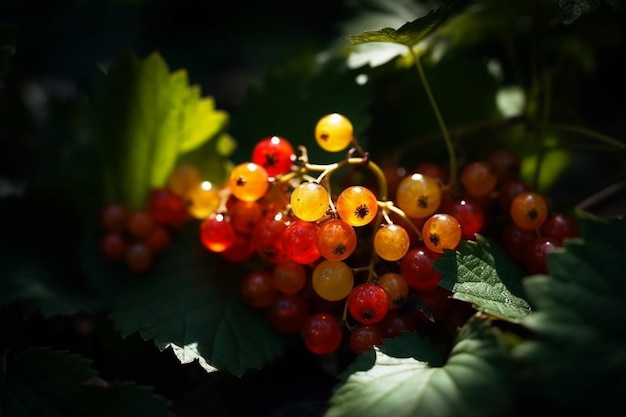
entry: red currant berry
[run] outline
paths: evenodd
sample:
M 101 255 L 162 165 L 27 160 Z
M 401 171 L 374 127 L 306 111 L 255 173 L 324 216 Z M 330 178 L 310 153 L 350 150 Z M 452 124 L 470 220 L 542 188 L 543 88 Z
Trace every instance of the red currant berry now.
M 302 330 L 304 345 L 312 352 L 318 355 L 326 355 L 335 352 L 341 344 L 343 337 L 343 332 L 337 321 L 332 315 L 325 313 L 318 313 L 309 317 L 305 323 Z
M 187 210 L 187 205 L 185 199 L 168 188 L 159 188 L 151 191 L 148 203 L 148 211 L 155 223 L 175 226 L 179 226 L 189 219 L 189 214 Z
M 241 293 L 245 304 L 255 308 L 264 308 L 271 305 L 278 293 L 277 289 L 273 284 L 272 274 L 265 270 L 254 270 L 245 276 L 241 284 Z
M 141 242 L 133 242 L 128 248 L 125 257 L 126 264 L 129 270 L 136 273 L 142 273 L 148 270 L 153 265 L 154 259 L 154 253 L 147 245 Z
M 442 276 L 433 266 L 433 261 L 443 256 L 443 255 L 432 251 L 424 246 L 420 246 L 409 250 L 405 256 L 400 261 L 400 272 L 410 286 L 417 290 L 431 290 L 437 288 Z
M 213 213 L 205 220 L 200 224 L 200 239 L 206 248 L 213 252 L 222 252 L 229 248 L 233 244 L 235 237 L 235 232 L 231 224 L 229 217 L 221 213 Z
M 387 314 L 389 305 L 387 295 L 382 287 L 373 283 L 364 283 L 358 285 L 353 288 L 348 297 L 347 303 L 348 311 L 353 318 L 360 323 L 367 324 L 373 324 L 379 322 Z
M 107 232 L 102 238 L 100 244 L 100 249 L 102 254 L 105 259 L 112 261 L 123 259 L 125 257 L 128 247 L 128 242 L 121 233 L 115 232 Z
M 295 219 L 284 231 L 282 236 L 283 242 L 283 247 L 287 256 L 293 261 L 302 264 L 308 264 L 314 262 L 321 256 L 316 244 L 319 227 L 316 223 L 308 222 L 299 219 Z
M 298 294 L 280 294 L 275 297 L 268 310 L 270 321 L 274 328 L 283 333 L 298 333 L 303 327 L 310 315 L 311 308 L 308 300 Z
M 351 349 L 355 354 L 359 355 L 368 350 L 372 350 L 375 345 L 382 345 L 382 331 L 375 325 L 371 325 L 363 324 L 365 325 L 360 325 L 353 329 L 350 334 L 349 343 Z
M 562 242 L 564 239 L 577 237 L 580 235 L 578 221 L 573 217 L 563 213 L 559 213 L 548 217 L 541 227 L 541 232 L 542 236 L 547 237 L 556 238 Z
M 289 172 L 292 164 L 295 159 L 295 154 L 294 149 L 290 142 L 284 138 L 279 136 L 271 136 L 260 140 L 253 149 L 251 158 L 252 162 L 262 166 L 270 177 L 274 177 Z
M 531 274 L 548 274 L 547 253 L 561 246 L 561 241 L 555 238 L 546 237 L 542 237 L 534 240 L 528 244 L 524 256 L 524 263 L 526 267 Z

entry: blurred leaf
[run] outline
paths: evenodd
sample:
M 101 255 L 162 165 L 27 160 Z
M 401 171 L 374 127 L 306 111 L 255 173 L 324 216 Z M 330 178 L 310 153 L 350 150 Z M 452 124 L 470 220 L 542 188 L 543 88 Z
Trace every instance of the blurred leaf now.
M 525 341 L 513 351 L 514 356 L 525 366 L 524 381 L 531 395 L 544 399 L 549 406 L 557 406 L 562 415 L 612 415 L 623 406 L 623 393 L 626 388 L 626 343 L 624 339 L 626 331 L 626 282 L 623 275 L 626 268 L 625 245 L 626 222 L 622 217 L 605 220 L 583 219 L 581 239 L 566 240 L 564 248 L 548 253 L 549 276 L 534 276 L 526 279 L 524 285 L 530 299 L 536 307 L 536 311 L 521 323 L 534 332 L 536 337 Z
M 109 383 L 97 377 L 96 373 L 90 366 L 92 362 L 77 355 L 62 351 L 54 351 L 48 348 L 34 348 L 15 353 L 5 351 L 0 366 L 0 414 L 13 417 L 44 416 L 57 417 L 81 417 L 85 416 L 104 417 L 174 416 L 168 409 L 168 401 L 154 394 L 152 388 L 126 383 Z
M 285 338 L 273 329 L 265 315 L 244 305 L 238 288 L 247 271 L 240 265 L 229 264 L 207 250 L 200 242 L 198 235 L 198 223 L 188 225 L 168 252 L 162 253 L 153 269 L 138 280 L 114 304 L 112 314 L 116 329 L 125 337 L 137 331 L 146 340 L 153 339 L 159 349 L 178 347 L 179 358 L 185 361 L 202 358 L 211 367 L 241 375 L 248 369 L 262 367 L 282 354 L 285 347 Z
M 514 267 L 507 268 L 503 257 L 498 257 L 498 263 L 491 249 L 491 243 L 483 237 L 477 236 L 476 241 L 465 240 L 461 242 L 459 251 L 446 250 L 444 257 L 434 261 L 434 267 L 444 275 L 439 285 L 454 292 L 453 298 L 472 303 L 476 309 L 504 319 L 516 322 L 527 316 L 530 312 L 530 307 L 524 299 L 514 293 L 520 294 L 518 287 L 522 276 L 510 274 L 515 271 Z
M 435 417 L 505 415 L 511 411 L 510 382 L 510 371 L 506 356 L 497 338 L 484 320 L 472 319 L 463 327 L 446 363 L 441 367 L 435 367 L 406 353 L 396 356 L 385 349 L 387 341 L 380 347 L 375 348 L 375 364 L 369 369 L 354 372 L 335 390 L 330 399 L 330 407 L 324 417 L 356 416 L 365 417 L 376 417 L 384 415 L 399 417 L 426 415 Z M 405 335 L 400 338 L 408 353 L 412 351 L 408 344 L 416 341 L 417 335 Z
M 123 201 L 130 207 L 136 209 L 144 207 L 149 189 L 164 185 L 180 154 L 196 148 L 223 130 L 228 119 L 226 113 L 215 110 L 213 100 L 209 98 L 201 99 L 199 87 L 188 85 L 187 71 L 181 70 L 170 73 L 166 63 L 157 52 L 142 60 L 125 50 L 97 83 L 93 108 L 93 131 L 98 140 L 104 163 L 108 201 Z
M 401 44 L 411 48 L 423 40 L 438 28 L 441 24 L 447 20 L 456 9 L 459 3 L 455 1 L 445 1 L 435 9 L 430 11 L 424 16 L 403 25 L 398 29 L 388 27 L 373 31 L 368 31 L 361 34 L 346 36 L 347 41 L 354 45 L 365 43 L 375 42 L 392 43 Z

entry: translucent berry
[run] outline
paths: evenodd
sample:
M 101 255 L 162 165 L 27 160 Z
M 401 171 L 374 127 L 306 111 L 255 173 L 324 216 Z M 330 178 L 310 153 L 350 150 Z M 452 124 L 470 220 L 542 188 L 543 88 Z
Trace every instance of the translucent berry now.
M 337 113 L 333 113 L 324 116 L 318 121 L 315 127 L 315 138 L 319 146 L 323 149 L 329 152 L 336 152 L 341 151 L 347 148 L 353 140 L 354 134 L 353 126 L 349 119 L 342 115 Z
M 381 331 L 382 338 L 393 338 L 398 337 L 407 332 L 413 332 L 417 331 L 419 323 L 418 317 L 416 313 L 406 312 L 398 310 L 390 310 L 380 322 L 376 323 L 376 325 Z
M 530 242 L 526 248 L 523 261 L 530 274 L 547 274 L 548 272 L 547 254 L 556 248 L 562 246 L 561 241 L 555 238 L 549 237 L 539 237 Z
M 381 321 L 388 311 L 388 298 L 383 288 L 376 284 L 372 283 L 363 283 L 354 287 L 348 296 L 347 305 L 350 314 L 357 322 L 365 324 L 373 324 Z
M 410 242 L 410 238 L 408 232 L 401 226 L 394 224 L 388 224 L 386 225 L 382 225 L 376 232 L 374 236 L 374 249 L 378 256 L 383 259 L 389 261 L 396 261 L 400 259 L 405 255 L 409 248 Z
M 275 264 L 272 275 L 275 287 L 282 293 L 293 294 L 302 290 L 305 286 L 307 279 L 307 269 L 301 264 L 292 261 Z
M 384 290 L 388 297 L 388 305 L 390 310 L 395 310 L 401 308 L 407 300 L 409 295 L 409 285 L 401 274 L 393 272 L 386 272 L 378 278 L 377 283 Z
M 295 219 L 285 230 L 282 237 L 284 250 L 288 257 L 293 261 L 302 264 L 308 264 L 314 262 L 321 256 L 316 244 L 319 227 L 316 223 L 308 222 L 299 219 Z
M 420 246 L 415 248 L 410 249 L 400 262 L 400 272 L 407 282 L 409 286 L 417 290 L 430 290 L 437 288 L 442 276 L 433 266 L 433 262 L 437 259 L 441 258 L 442 254 L 430 250 L 424 246 Z
M 495 189 L 498 179 L 490 164 L 484 161 L 476 161 L 471 163 L 470 163 L 463 168 L 460 175 L 460 180 L 466 192 L 470 195 L 477 197 L 487 196 Z
M 200 237 L 201 241 L 206 248 L 213 252 L 222 252 L 229 248 L 233 244 L 235 237 L 235 232 L 227 215 L 220 213 L 213 213 L 200 224 Z
M 295 159 L 295 153 L 292 144 L 285 138 L 278 136 L 271 136 L 262 139 L 256 144 L 252 152 L 252 156 L 251 161 L 263 167 L 266 171 L 269 177 L 274 177 L 289 172 L 294 159 Z
M 424 218 L 429 216 L 436 212 L 440 205 L 442 195 L 439 183 L 432 177 L 422 174 L 416 173 L 403 179 L 400 183 L 396 191 L 396 197 L 398 206 L 411 218 Z
M 312 286 L 315 292 L 323 299 L 331 301 L 335 301 L 340 300 L 348 296 L 354 285 L 354 278 L 353 273 L 349 266 L 344 261 L 336 261 L 324 260 L 315 267 L 312 274 Z
M 283 233 L 294 219 L 280 212 L 276 213 L 268 213 L 258 223 L 251 235 L 251 239 L 257 253 L 266 261 L 272 263 L 282 263 L 290 260 L 285 251 L 283 244 Z
M 375 325 L 371 325 L 364 324 L 356 327 L 351 331 L 349 341 L 350 348 L 355 354 L 359 355 L 368 350 L 372 350 L 374 346 L 382 344 L 382 331 Z
M 251 234 L 257 224 L 263 216 L 263 209 L 261 204 L 256 201 L 251 201 L 235 200 L 228 208 L 228 212 L 233 228 L 238 232 L 246 234 Z
M 443 253 L 445 249 L 455 249 L 461 240 L 462 234 L 461 226 L 458 220 L 451 215 L 443 213 L 438 213 L 430 217 L 424 224 L 422 230 L 422 234 L 424 243 L 432 252 Z
M 180 226 L 189 218 L 185 199 L 168 188 L 158 188 L 150 191 L 148 203 L 148 211 L 154 222 L 158 224 L 176 226 Z
M 357 234 L 353 227 L 342 219 L 329 219 L 321 224 L 318 232 L 316 245 L 322 257 L 329 260 L 344 260 L 350 256 L 356 248 L 357 244 Z
M 367 225 L 374 219 L 378 211 L 377 199 L 374 193 L 368 188 L 356 185 L 344 189 L 339 195 L 336 202 L 337 211 L 340 217 L 349 224 L 356 227 Z
M 299 333 L 310 316 L 311 307 L 310 302 L 299 294 L 278 294 L 268 308 L 268 313 L 272 326 L 280 332 L 285 333 Z
M 268 175 L 265 169 L 261 166 L 251 162 L 236 165 L 231 172 L 229 179 L 229 186 L 232 193 L 238 199 L 246 201 L 255 201 L 264 196 L 269 187 Z
M 187 194 L 187 200 L 188 202 L 187 209 L 190 215 L 197 219 L 205 219 L 219 207 L 220 201 L 220 197 L 218 189 L 209 181 L 202 181 L 191 188 Z
M 317 221 L 325 215 L 328 209 L 329 203 L 329 193 L 322 185 L 316 182 L 305 182 L 298 185 L 291 194 L 290 199 L 291 210 L 295 216 L 303 220 L 312 222 Z
M 456 198 L 454 199 L 444 199 L 441 209 L 444 212 L 451 215 L 456 218 L 461 226 L 461 237 L 465 239 L 475 239 L 475 235 L 482 230 L 484 223 L 484 216 L 482 206 L 472 198 Z
M 302 329 L 303 340 L 306 347 L 312 352 L 318 355 L 325 355 L 335 352 L 341 344 L 343 337 L 343 332 L 337 321 L 332 315 L 325 313 L 318 313 L 309 317 L 305 323 Z
M 548 217 L 541 227 L 541 236 L 554 238 L 562 241 L 567 238 L 571 238 L 578 237 L 580 233 L 577 219 L 569 215 L 562 213 L 558 213 Z
M 548 216 L 548 211 L 547 202 L 541 194 L 534 192 L 524 192 L 517 195 L 512 201 L 510 207 L 510 214 L 511 218 L 516 225 L 523 229 L 535 229 L 540 228 Z

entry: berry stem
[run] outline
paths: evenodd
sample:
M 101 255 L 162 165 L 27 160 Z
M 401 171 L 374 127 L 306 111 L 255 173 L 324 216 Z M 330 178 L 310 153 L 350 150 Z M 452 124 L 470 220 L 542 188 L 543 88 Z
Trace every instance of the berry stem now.
M 622 150 L 626 150 L 626 144 L 614 138 L 584 127 L 563 123 L 548 123 L 545 128 L 559 130 L 565 132 L 573 133 L 589 137 L 597 140 L 614 148 Z
M 424 88 L 439 125 L 447 148 L 449 159 L 449 168 L 450 172 L 449 176 L 451 181 L 455 181 L 457 177 L 457 160 L 455 150 L 445 122 L 432 92 L 420 60 L 413 48 L 409 47 L 409 50 L 414 62 Z

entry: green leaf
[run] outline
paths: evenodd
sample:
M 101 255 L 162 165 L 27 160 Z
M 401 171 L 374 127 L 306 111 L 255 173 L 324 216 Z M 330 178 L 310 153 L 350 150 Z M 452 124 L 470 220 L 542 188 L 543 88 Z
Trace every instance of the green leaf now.
M 97 83 L 92 111 L 93 119 L 92 129 L 99 143 L 105 170 L 105 183 L 108 201 L 121 201 L 135 209 L 144 207 L 150 188 L 164 186 L 179 156 L 198 147 L 222 131 L 228 120 L 227 113 L 215 110 L 212 98 L 200 98 L 200 89 L 196 86 L 189 86 L 187 72 L 181 69 L 172 73 L 160 54 L 154 52 L 142 61 L 126 50 L 121 54 Z
M 622 217 L 605 220 L 584 219 L 582 225 L 582 239 L 568 240 L 563 248 L 549 253 L 548 258 L 550 276 L 538 276 L 527 278 L 524 285 L 530 299 L 538 309 L 521 323 L 533 331 L 536 337 L 523 343 L 513 351 L 514 356 L 524 364 L 527 388 L 534 395 L 544 399 L 551 405 L 567 413 L 602 415 L 611 415 L 610 411 L 619 409 L 623 404 L 623 393 L 626 388 L 626 343 L 623 336 L 626 332 L 626 282 L 623 275 L 626 268 L 625 243 L 626 222 Z
M 116 329 L 125 337 L 137 331 L 146 340 L 152 339 L 160 349 L 171 347 L 183 363 L 198 358 L 206 370 L 221 369 L 240 376 L 248 369 L 262 367 L 283 354 L 287 340 L 272 328 L 265 315 L 244 305 L 239 291 L 241 281 L 247 272 L 243 266 L 229 264 L 204 248 L 198 237 L 198 223 L 192 223 L 179 236 L 169 251 L 162 253 L 151 271 L 131 286 L 126 293 L 121 295 L 113 307 L 112 316 Z
M 160 396 L 155 395 L 152 388 L 126 383 L 109 383 L 97 377 L 96 373 L 91 367 L 91 361 L 79 356 L 63 351 L 55 351 L 48 348 L 32 348 L 17 353 L 5 352 L 3 360 L 0 364 L 0 414 L 15 417 L 44 416 L 57 417 L 81 417 L 86 416 L 103 417 L 107 416 L 126 417 L 135 417 L 148 415 L 157 417 L 174 416 L 168 409 L 168 402 Z
M 426 15 L 403 25 L 398 29 L 386 27 L 375 31 L 369 31 L 356 35 L 350 35 L 346 37 L 347 41 L 354 45 L 373 42 L 394 43 L 404 45 L 411 48 L 423 40 L 437 29 L 441 24 L 447 20 L 456 9 L 459 3 L 454 1 L 448 1 L 443 3 L 437 8 L 432 10 Z
M 476 309 L 501 318 L 515 322 L 519 321 L 530 313 L 530 306 L 522 296 L 519 284 L 522 276 L 520 271 L 509 262 L 507 263 L 501 252 L 493 249 L 494 244 L 481 236 L 477 236 L 475 241 L 465 240 L 461 242 L 459 251 L 446 250 L 444 257 L 435 261 L 434 266 L 443 276 L 440 285 L 445 288 L 454 292 L 453 298 L 472 303 Z
M 402 417 L 425 415 L 434 417 L 457 416 L 492 416 L 505 415 L 511 411 L 510 384 L 510 373 L 506 356 L 497 338 L 485 321 L 476 318 L 469 321 L 461 331 L 448 359 L 443 367 L 433 367 L 428 363 L 415 358 L 409 347 L 403 352 L 390 352 L 385 348 L 390 341 L 386 340 L 382 346 L 375 348 L 375 362 L 371 369 L 354 371 L 333 393 L 330 399 L 330 407 L 324 417 L 358 416 L 363 417 L 377 417 L 383 415 Z M 419 335 L 406 335 L 401 337 L 402 341 L 395 342 L 405 345 L 419 341 Z M 423 347 L 422 341 L 416 347 Z

